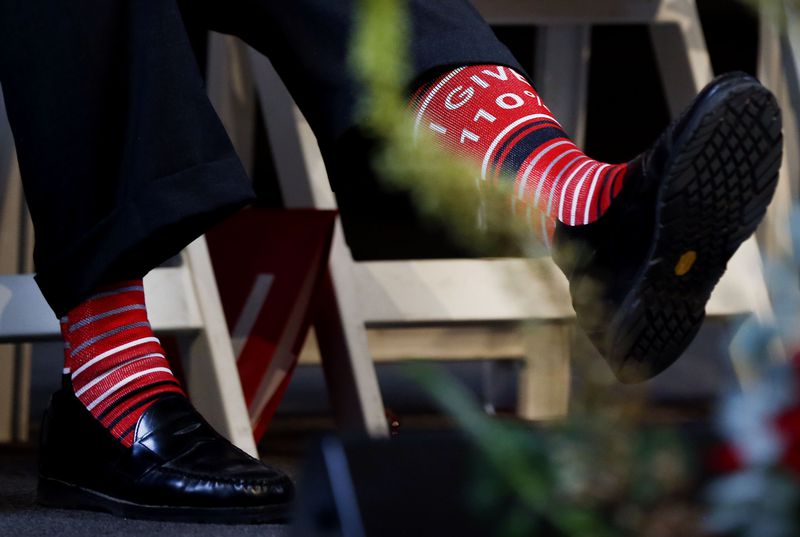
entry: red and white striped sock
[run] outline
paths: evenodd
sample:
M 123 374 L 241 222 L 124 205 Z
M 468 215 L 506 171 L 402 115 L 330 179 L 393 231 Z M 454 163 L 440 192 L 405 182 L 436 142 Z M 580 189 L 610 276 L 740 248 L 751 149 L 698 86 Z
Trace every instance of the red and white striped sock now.
M 132 280 L 102 287 L 91 297 L 70 311 L 60 322 L 65 346 L 64 376 L 70 381 L 75 394 L 95 418 L 126 446 L 132 446 L 134 428 L 141 414 L 152 404 L 165 395 L 172 393 L 183 394 L 178 381 L 173 375 L 160 342 L 153 334 L 147 317 L 142 280 Z
M 527 79 L 510 68 L 496 65 L 479 65 L 458 68 L 440 76 L 419 88 L 412 96 L 411 106 L 415 114 L 415 135 L 428 130 L 444 148 L 477 161 L 483 181 L 496 184 L 501 176 L 514 177 L 514 196 L 513 211 L 530 222 L 534 230 L 549 246 L 557 219 L 567 225 L 584 225 L 595 221 L 605 212 L 621 189 L 626 175 L 627 165 L 612 165 L 598 162 L 586 156 L 568 137 Z

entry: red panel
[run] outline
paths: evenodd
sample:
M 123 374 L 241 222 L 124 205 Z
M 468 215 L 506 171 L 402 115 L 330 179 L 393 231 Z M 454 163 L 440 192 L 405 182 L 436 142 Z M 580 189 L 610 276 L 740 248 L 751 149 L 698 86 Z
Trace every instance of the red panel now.
M 263 436 L 287 386 L 313 317 L 315 295 L 326 270 L 332 236 L 337 215 L 335 211 L 303 210 L 273 210 L 251 208 L 241 211 L 206 234 L 228 325 L 234 339 L 234 347 L 240 349 L 237 361 L 241 382 L 254 426 L 257 442 Z M 245 336 L 237 347 L 236 335 Z

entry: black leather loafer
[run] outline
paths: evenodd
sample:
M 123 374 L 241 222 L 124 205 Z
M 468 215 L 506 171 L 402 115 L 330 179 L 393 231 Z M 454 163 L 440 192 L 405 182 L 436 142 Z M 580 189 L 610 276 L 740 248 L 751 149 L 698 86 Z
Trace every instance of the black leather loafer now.
M 755 79 L 739 72 L 717 78 L 700 94 L 682 117 L 670 126 L 650 150 L 631 162 L 624 188 L 604 216 L 590 225 L 573 227 L 557 224 L 553 257 L 567 275 L 578 321 L 622 382 L 642 381 L 660 373 L 676 360 L 695 337 L 704 319 L 706 303 L 735 251 L 757 228 L 775 191 L 782 153 L 781 115 L 774 97 Z
M 123 517 L 195 522 L 246 523 L 277 521 L 285 518 L 293 493 L 293 485 L 287 476 L 244 453 L 214 431 L 183 396 L 169 395 L 151 405 L 139 419 L 132 448 L 127 448 L 114 439 L 70 392 L 62 390 L 53 395 L 43 423 L 38 494 L 38 502 L 47 506 L 105 511 Z

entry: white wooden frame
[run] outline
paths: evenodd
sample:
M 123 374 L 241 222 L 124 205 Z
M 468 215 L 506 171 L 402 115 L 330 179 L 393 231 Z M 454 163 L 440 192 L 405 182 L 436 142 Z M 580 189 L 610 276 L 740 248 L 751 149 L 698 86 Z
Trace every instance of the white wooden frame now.
M 331 316 L 317 323 L 328 381 L 341 422 L 355 424 L 376 435 L 386 434 L 386 420 L 365 333 L 365 326 L 385 327 L 424 323 L 451 325 L 466 322 L 536 320 L 537 338 L 548 350 L 529 360 L 523 379 L 523 416 L 538 418 L 563 415 L 568 409 L 569 356 L 569 324 L 574 315 L 569 306 L 565 280 L 549 261 L 494 260 L 474 261 L 419 261 L 408 263 L 354 263 L 338 225 L 331 255 L 331 286 L 325 299 Z M 590 25 L 612 23 L 649 23 L 671 110 L 677 114 L 711 77 L 711 67 L 693 0 L 563 0 L 533 3 L 528 0 L 475 0 L 475 4 L 492 23 L 543 25 L 540 35 L 537 85 L 578 141 L 583 135 Z M 235 364 L 203 238 L 185 250 L 183 267 L 155 270 L 146 280 L 152 320 L 156 331 L 176 331 L 190 336 L 184 340 L 192 352 L 192 363 L 187 370 L 189 390 L 200 410 L 225 434 L 250 453 L 256 453 L 240 387 L 235 380 Z M 210 95 L 247 166 L 252 150 L 253 90 L 268 106 L 262 106 L 268 130 L 283 134 L 271 138 L 284 197 L 289 207 L 331 208 L 335 205 L 312 133 L 267 61 L 259 55 L 233 45 L 228 37 L 212 36 L 210 55 Z M 14 341 L 55 338 L 59 327 L 30 276 L 0 276 L 0 341 Z M 765 318 L 772 315 L 757 247 L 752 239 L 739 250 L 709 305 L 709 315 L 728 317 L 753 312 Z M 509 291 L 508 281 L 515 281 L 531 294 Z M 482 281 L 482 291 L 475 288 L 474 281 Z

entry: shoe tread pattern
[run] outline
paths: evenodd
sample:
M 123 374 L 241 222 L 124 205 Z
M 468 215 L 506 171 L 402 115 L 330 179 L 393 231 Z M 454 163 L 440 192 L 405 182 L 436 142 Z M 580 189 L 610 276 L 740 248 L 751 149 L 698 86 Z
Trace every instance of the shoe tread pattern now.
M 715 286 L 725 271 L 728 261 L 740 246 L 757 228 L 775 191 L 782 154 L 782 141 L 780 113 L 773 96 L 763 88 L 746 87 L 732 93 L 719 105 L 708 111 L 675 156 L 660 191 L 657 212 L 657 240 L 647 266 L 636 288 L 628 295 L 630 303 L 621 309 L 621 318 L 616 321 L 614 348 L 620 379 L 641 380 L 642 375 L 650 377 L 665 369 L 679 357 L 697 334 L 705 317 L 705 306 Z M 686 275 L 678 276 L 675 269 L 682 255 L 690 251 L 697 252 L 697 260 Z

